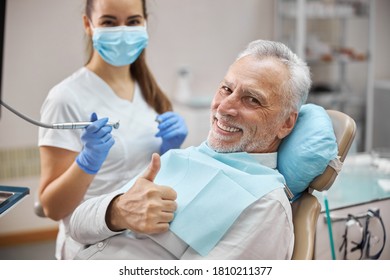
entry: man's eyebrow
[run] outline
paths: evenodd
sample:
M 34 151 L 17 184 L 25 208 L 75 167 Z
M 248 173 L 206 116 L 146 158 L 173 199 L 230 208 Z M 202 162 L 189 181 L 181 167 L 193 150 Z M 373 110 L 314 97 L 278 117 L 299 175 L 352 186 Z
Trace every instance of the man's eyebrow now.
M 230 89 L 233 85 L 233 83 L 228 81 L 225 79 L 223 79 L 221 83 L 227 85 Z
M 254 97 L 255 97 L 261 101 L 263 101 L 263 102 L 267 100 L 267 95 L 265 94 L 264 93 L 261 89 L 257 88 L 247 88 L 249 89 L 244 90 L 248 93 Z

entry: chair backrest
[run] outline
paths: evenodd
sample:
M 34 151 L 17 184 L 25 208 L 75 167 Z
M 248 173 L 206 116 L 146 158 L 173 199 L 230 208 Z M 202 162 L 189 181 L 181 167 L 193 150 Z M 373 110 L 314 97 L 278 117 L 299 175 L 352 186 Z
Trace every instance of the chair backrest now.
M 301 260 L 313 259 L 314 255 L 315 239 L 315 233 L 318 219 L 321 209 L 321 205 L 315 196 L 311 194 L 312 189 L 319 191 L 328 190 L 332 185 L 338 174 L 335 169 L 330 166 L 328 166 L 323 173 L 315 178 L 309 185 L 307 190 L 297 200 L 292 203 L 293 219 L 295 239 L 295 242 L 292 259 Z M 343 163 L 355 137 L 356 131 L 356 124 L 354 120 L 346 114 L 335 110 L 326 110 L 331 119 L 338 146 L 338 156 Z

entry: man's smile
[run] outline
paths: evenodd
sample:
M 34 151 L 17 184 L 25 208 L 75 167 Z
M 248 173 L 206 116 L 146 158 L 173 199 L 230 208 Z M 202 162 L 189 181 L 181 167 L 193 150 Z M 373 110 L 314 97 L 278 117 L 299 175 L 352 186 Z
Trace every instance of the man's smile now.
M 237 127 L 226 124 L 223 124 L 219 119 L 215 118 L 214 121 L 215 122 L 217 127 L 221 130 L 227 132 L 233 133 L 242 131 L 243 130 Z

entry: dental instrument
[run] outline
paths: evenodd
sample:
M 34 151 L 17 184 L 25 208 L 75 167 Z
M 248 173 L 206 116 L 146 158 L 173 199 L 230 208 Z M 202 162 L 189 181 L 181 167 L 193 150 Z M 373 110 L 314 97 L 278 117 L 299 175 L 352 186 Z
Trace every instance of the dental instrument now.
M 0 100 L 0 104 L 21 118 L 37 126 L 38 126 L 51 129 L 82 129 L 86 127 L 92 123 L 93 122 L 74 122 L 60 123 L 48 124 L 36 121 L 22 114 L 11 107 L 5 103 L 3 102 L 5 101 Z M 109 122 L 104 126 L 110 126 L 114 128 L 114 129 L 118 129 L 120 125 L 119 121 L 117 122 Z
M 54 129 L 81 129 L 86 127 L 92 123 L 93 122 L 71 122 L 69 123 L 55 123 L 51 125 L 51 128 Z M 120 124 L 119 125 L 119 121 L 117 122 L 109 122 L 104 126 L 111 126 L 115 129 L 118 129 Z

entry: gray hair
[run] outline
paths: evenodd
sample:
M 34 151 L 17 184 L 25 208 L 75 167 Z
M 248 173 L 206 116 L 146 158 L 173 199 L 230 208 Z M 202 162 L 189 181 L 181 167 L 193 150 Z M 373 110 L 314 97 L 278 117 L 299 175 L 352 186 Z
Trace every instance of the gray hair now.
M 306 63 L 295 54 L 285 45 L 279 42 L 261 40 L 257 40 L 250 43 L 245 50 L 238 55 L 237 60 L 248 55 L 253 55 L 259 58 L 270 57 L 274 57 L 280 60 L 285 65 L 286 65 L 290 75 L 290 79 L 283 84 L 281 88 L 285 95 L 283 103 L 286 105 L 288 113 L 296 110 L 299 111 L 300 107 L 306 102 L 310 87 L 311 87 L 311 77 L 309 68 Z

